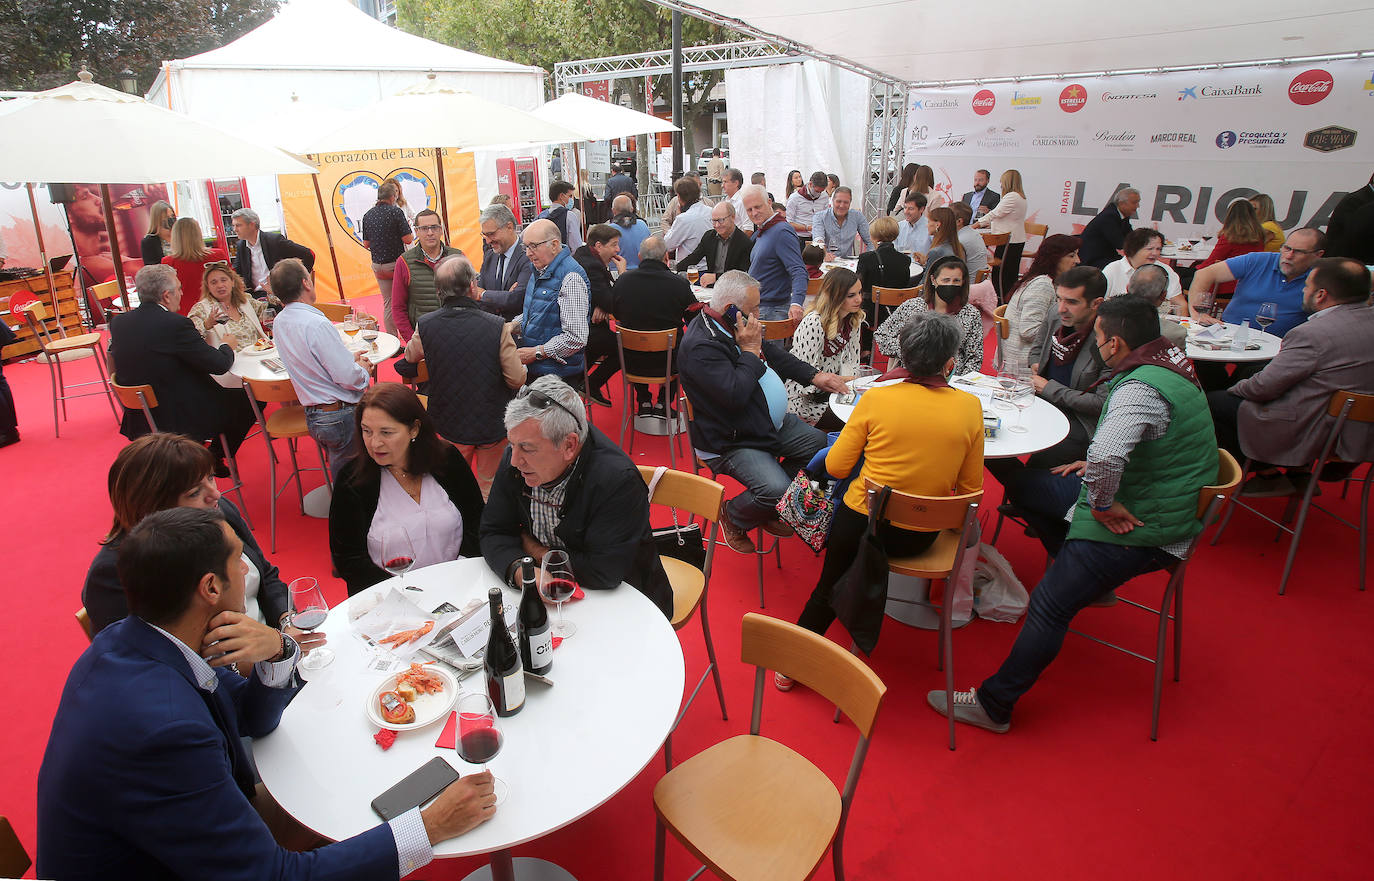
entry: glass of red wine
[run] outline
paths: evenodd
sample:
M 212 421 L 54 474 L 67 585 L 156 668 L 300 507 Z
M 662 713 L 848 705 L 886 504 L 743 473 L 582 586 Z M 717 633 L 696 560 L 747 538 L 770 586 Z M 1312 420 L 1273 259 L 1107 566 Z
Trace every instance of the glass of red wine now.
M 456 748 L 459 755 L 465 762 L 482 766 L 486 770 L 486 764 L 499 753 L 503 742 L 503 738 L 492 701 L 485 692 L 464 692 L 459 694 L 456 707 L 458 723 L 457 727 Z M 509 790 L 504 781 L 493 777 L 494 792 L 497 806 L 503 803 Z
M 551 632 L 560 639 L 569 637 L 576 632 L 576 626 L 563 618 L 563 605 L 576 591 L 577 583 L 567 552 L 555 549 L 547 552 L 542 560 L 539 582 L 541 595 L 558 606 L 558 621 L 551 627 Z
M 294 627 L 307 632 L 314 631 L 325 623 L 329 610 L 329 606 L 315 578 L 306 576 L 295 579 L 288 585 L 290 622 Z M 320 647 L 312 650 L 298 665 L 301 669 L 312 671 L 322 669 L 334 661 L 334 652 L 326 647 Z
M 382 567 L 392 575 L 402 579 L 402 588 L 406 589 L 404 576 L 414 565 L 414 552 L 411 538 L 406 530 L 399 528 L 386 533 L 382 542 Z

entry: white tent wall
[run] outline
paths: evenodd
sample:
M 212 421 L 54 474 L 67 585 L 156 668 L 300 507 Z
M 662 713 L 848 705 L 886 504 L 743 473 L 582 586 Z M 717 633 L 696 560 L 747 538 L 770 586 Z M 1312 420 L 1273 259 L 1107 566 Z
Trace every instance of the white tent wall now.
M 778 201 L 785 201 L 787 172 L 799 168 L 805 177 L 818 170 L 836 174 L 844 184 L 855 188 L 861 200 L 863 189 L 868 79 L 818 60 L 756 67 L 731 69 L 726 72 L 726 105 L 729 110 L 731 164 L 743 172 L 747 183 L 752 172 L 765 172 L 769 190 Z

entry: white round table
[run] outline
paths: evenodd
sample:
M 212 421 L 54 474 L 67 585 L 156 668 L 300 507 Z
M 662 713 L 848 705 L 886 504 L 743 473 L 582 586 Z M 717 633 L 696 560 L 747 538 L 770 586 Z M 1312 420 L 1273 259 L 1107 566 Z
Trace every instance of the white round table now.
M 565 605 L 564 613 L 578 630 L 555 651 L 551 687 L 527 679 L 527 701 L 519 714 L 499 721 L 505 744 L 488 767 L 509 786 L 509 794 L 492 819 L 468 833 L 435 846 L 436 857 L 465 857 L 493 852 L 492 876 L 485 868 L 468 877 L 505 877 L 511 865 L 509 849 L 570 824 L 614 796 L 652 760 L 669 733 L 683 697 L 684 661 L 678 638 L 662 612 L 639 591 L 624 583 L 612 591 L 588 591 L 585 599 Z M 285 810 L 307 827 L 335 841 L 354 836 L 380 823 L 370 801 L 435 756 L 441 756 L 465 776 L 480 769 L 464 762 L 454 749 L 435 748 L 443 723 L 398 735 L 392 748 L 383 752 L 372 739 L 377 729 L 365 715 L 365 701 L 386 675 L 366 670 L 366 646 L 349 628 L 347 602 L 332 610 L 323 628 L 337 657 L 331 665 L 308 675 L 311 681 L 289 705 L 274 733 L 254 741 L 255 762 L 265 785 Z M 404 583 L 423 589 L 404 593 L 427 611 L 446 601 L 460 608 L 501 583 L 483 560 L 475 557 L 409 572 Z M 516 877 L 571 878 L 570 874 L 543 860 L 515 860 Z M 459 684 L 466 691 L 485 688 L 480 670 Z M 370 588 L 369 594 L 400 586 L 395 578 Z M 518 593 L 506 590 L 506 603 L 518 602 Z
M 1182 251 L 1178 250 L 1177 244 L 1163 246 L 1161 253 L 1161 260 L 1168 261 L 1178 265 L 1190 265 L 1194 263 L 1202 262 L 1209 258 L 1215 243 L 1215 239 L 1194 244 L 1191 249 Z
M 1251 327 L 1248 333 L 1249 344 L 1259 343 L 1258 349 L 1236 350 L 1232 348 L 1214 349 L 1195 345 L 1192 333 L 1189 334 L 1186 350 L 1187 357 L 1195 361 L 1206 361 L 1226 363 L 1243 363 L 1272 360 L 1278 353 L 1283 339 Z M 1241 326 L 1227 323 L 1226 328 L 1233 334 Z
M 1024 432 L 1013 432 L 1006 427 L 1016 423 L 1017 412 L 991 408 L 992 390 L 968 385 L 955 380 L 951 384 L 956 388 L 979 397 L 985 408 L 1002 418 L 1003 426 L 996 437 L 985 439 L 984 459 L 1018 457 L 1052 447 L 1069 434 L 1068 418 L 1054 405 L 1038 397 L 1034 399 L 1030 407 L 1020 413 L 1021 423 L 1028 430 Z M 843 421 L 848 422 L 855 405 L 839 403 L 839 396 L 832 394 L 830 398 L 830 409 Z M 902 380 L 891 380 L 874 385 L 884 386 L 893 384 Z

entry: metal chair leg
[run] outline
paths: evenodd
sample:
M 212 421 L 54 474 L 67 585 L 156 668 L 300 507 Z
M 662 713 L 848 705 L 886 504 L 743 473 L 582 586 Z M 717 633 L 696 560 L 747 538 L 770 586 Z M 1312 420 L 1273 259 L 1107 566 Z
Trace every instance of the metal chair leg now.
M 728 721 L 728 717 L 723 690 L 723 686 L 719 667 L 709 627 L 705 604 L 703 602 L 698 609 L 705 644 L 707 649 L 708 659 L 722 713 L 722 719 Z
M 229 446 L 226 436 L 221 432 L 220 440 L 233 485 L 229 490 L 236 493 L 239 499 L 239 506 L 240 512 L 251 531 L 253 526 L 247 510 L 242 488 L 242 481 L 235 454 L 229 452 Z
M 1287 558 L 1279 589 L 1279 595 L 1284 595 L 1286 587 L 1297 553 L 1302 533 L 1309 513 L 1311 509 L 1311 501 L 1317 486 L 1317 475 L 1315 471 L 1308 479 L 1307 486 L 1300 504 L 1296 523 L 1294 528 Z
M 316 445 L 321 465 L 322 473 L 327 488 L 332 494 L 332 474 L 326 460 L 324 448 L 316 440 Z
M 60 438 L 60 429 L 58 412 L 59 402 L 58 379 L 52 360 L 50 359 L 47 364 L 50 374 L 50 381 L 53 397 L 53 412 L 55 433 L 56 437 Z
M 109 379 L 109 371 L 104 353 L 100 346 L 96 345 L 93 350 L 103 388 L 115 419 L 117 426 L 120 422 L 120 415 L 116 406 Z
M 1210 542 L 1210 546 L 1216 546 L 1234 514 L 1238 503 L 1237 498 L 1243 488 L 1244 475 L 1249 472 L 1252 461 L 1248 456 L 1241 468 L 1242 482 L 1242 487 L 1238 488 L 1235 494 L 1227 498 L 1225 504 L 1225 513 Z
M 50 357 L 50 363 L 55 366 L 57 381 L 60 390 L 59 395 L 61 405 L 62 421 L 69 421 L 69 416 L 66 402 L 67 398 L 66 392 L 65 377 L 62 367 L 62 359 L 55 354 Z
M 661 818 L 656 817 L 654 859 L 654 881 L 663 881 L 665 868 L 666 844 L 666 829 Z
M 764 532 L 761 527 L 756 529 L 755 533 L 756 537 L 756 547 L 755 552 L 757 567 L 760 609 L 766 608 L 764 592 L 763 571 L 763 557 L 767 552 L 762 550 L 762 544 Z
M 952 571 L 949 578 L 944 579 L 944 598 L 942 604 L 940 644 L 945 677 L 946 702 L 949 739 L 949 750 L 956 750 L 956 738 L 953 697 L 954 687 L 954 678 L 952 656 L 952 615 L 954 580 Z
M 276 549 L 275 540 L 276 536 L 277 506 L 279 495 L 275 478 L 278 460 L 272 450 L 272 445 L 270 437 L 267 441 L 269 452 L 269 479 L 270 517 L 270 538 L 271 550 L 275 555 Z
M 1173 581 L 1175 576 L 1171 576 L 1170 585 L 1166 589 L 1159 613 L 1159 619 L 1157 628 L 1156 651 L 1154 661 L 1154 675 L 1151 726 L 1151 740 L 1157 742 L 1158 726 L 1163 680 L 1163 666 L 1169 619 L 1168 611 L 1175 588 Z
M 1181 579 L 1174 596 L 1174 609 L 1173 613 L 1174 623 L 1174 657 L 1173 678 L 1175 682 L 1180 681 L 1181 673 L 1181 655 L 1183 630 L 1182 625 L 1182 613 L 1184 586 Z
M 296 485 L 301 514 L 304 516 L 304 494 L 300 476 L 300 468 L 297 457 L 296 438 L 292 437 L 287 439 L 287 447 L 293 470 L 292 476 Z
M 1374 473 L 1374 467 L 1366 473 L 1362 491 L 1360 505 L 1359 556 L 1359 570 L 1358 587 L 1360 591 L 1364 591 L 1366 584 L 1368 507 L 1371 488 L 1371 477 Z

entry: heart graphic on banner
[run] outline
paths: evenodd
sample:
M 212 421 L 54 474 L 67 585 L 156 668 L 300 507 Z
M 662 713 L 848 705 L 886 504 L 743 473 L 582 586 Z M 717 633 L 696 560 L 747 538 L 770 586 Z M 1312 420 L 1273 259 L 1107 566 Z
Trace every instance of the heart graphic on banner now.
M 403 198 L 415 213 L 430 207 L 437 210 L 437 190 L 430 174 L 412 167 L 398 167 L 388 172 L 384 177 L 371 170 L 359 170 L 345 173 L 334 188 L 331 197 L 333 215 L 337 225 L 357 243 L 362 244 L 362 218 L 376 203 L 377 192 L 384 180 L 394 179 L 400 184 Z

